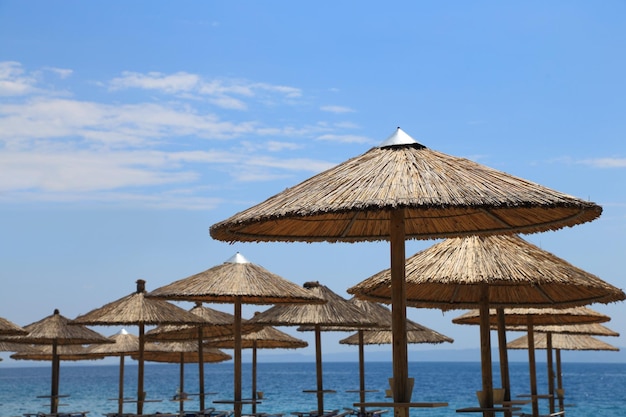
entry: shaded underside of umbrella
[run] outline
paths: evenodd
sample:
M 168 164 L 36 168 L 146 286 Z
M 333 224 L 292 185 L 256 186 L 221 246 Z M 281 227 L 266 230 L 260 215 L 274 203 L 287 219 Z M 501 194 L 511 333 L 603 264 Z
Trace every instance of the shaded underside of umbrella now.
M 407 343 L 423 343 L 438 344 L 446 342 L 453 343 L 453 339 L 433 330 L 427 329 L 429 330 L 411 330 L 407 331 Z M 363 344 L 368 345 L 392 344 L 392 332 L 389 330 L 369 330 L 364 332 L 363 333 Z M 339 341 L 340 344 L 359 345 L 359 339 L 358 334 L 354 334 Z
M 601 336 L 619 336 L 619 333 L 599 323 L 586 323 L 584 324 L 551 325 L 540 325 L 534 326 L 534 332 L 539 333 L 551 333 L 574 334 L 579 334 Z M 506 326 L 506 329 L 510 331 L 526 331 L 528 326 Z
M 4 318 L 0 317 L 0 335 L 26 335 L 28 332 L 21 327 Z
M 319 282 L 306 282 L 303 286 L 305 290 L 318 299 L 326 300 L 324 304 L 294 304 L 276 305 L 250 318 L 249 323 L 283 326 L 304 325 L 316 325 L 329 330 L 345 331 L 346 327 L 356 328 L 361 327 L 365 328 L 376 326 L 376 322 L 355 305 L 344 299 Z M 308 327 L 302 329 L 314 329 Z
M 201 336 L 203 339 L 217 337 L 227 337 L 233 335 L 234 315 L 204 306 L 202 306 L 201 302 L 197 302 L 190 312 L 202 318 L 204 322 L 201 326 Z M 174 341 L 198 339 L 198 325 L 162 325 L 151 330 L 146 333 L 147 340 L 156 341 Z M 256 325 L 249 325 L 246 320 L 242 319 L 241 330 L 243 334 L 258 330 L 262 327 Z
M 429 239 L 477 234 L 530 233 L 556 229 L 590 221 L 598 217 L 603 210 L 597 205 L 476 163 L 467 159 L 450 156 L 423 146 L 398 129 L 395 136 L 405 136 L 412 140 L 397 145 L 376 147 L 359 156 L 346 161 L 225 220 L 210 227 L 211 237 L 224 241 L 361 241 L 388 240 L 390 233 L 390 213 L 399 208 L 405 211 L 405 233 L 407 238 Z
M 190 342 L 162 342 L 146 343 L 144 354 L 144 359 L 150 361 L 158 362 L 177 363 L 181 362 L 188 363 L 197 363 L 199 359 L 198 345 L 191 340 Z M 205 346 L 203 349 L 203 360 L 206 362 L 218 362 L 232 359 L 232 356 L 214 347 Z M 136 353 L 130 356 L 137 360 Z
M 407 304 L 418 307 L 449 309 L 476 308 L 482 295 L 481 286 L 487 286 L 489 304 L 493 307 L 501 306 L 506 307 L 552 307 L 556 305 L 566 307 L 589 304 L 594 302 L 605 303 L 620 301 L 626 298 L 622 290 L 528 242 L 517 236 L 476 236 L 447 239 L 411 256 L 406 262 L 406 282 Z M 376 301 L 389 302 L 391 295 L 391 274 L 389 269 L 378 273 L 347 290 L 359 297 Z
M 97 360 L 104 359 L 104 355 L 91 353 L 88 347 L 80 345 L 63 345 L 65 346 L 58 346 L 57 353 L 59 360 L 64 361 Z M 52 346 L 45 346 L 39 345 L 37 346 L 31 346 L 26 350 L 20 350 L 10 356 L 12 359 L 21 360 L 50 361 L 52 360 Z
M 582 305 L 581 307 L 565 308 L 504 308 L 506 330 L 510 330 L 509 326 L 519 326 L 526 326 L 528 321 L 528 316 L 532 317 L 533 325 L 555 325 L 600 323 L 610 321 L 610 317 Z M 472 310 L 452 320 L 456 324 L 471 324 L 478 325 L 480 320 L 479 314 L 479 310 Z M 495 309 L 490 309 L 489 313 L 490 325 L 497 325 L 497 315 Z M 523 330 L 528 330 L 524 327 Z
M 589 335 L 577 334 L 564 334 L 556 333 L 552 335 L 552 348 L 563 350 L 601 350 L 618 351 L 620 349 L 595 337 Z M 528 349 L 528 336 L 521 336 L 507 344 L 507 348 L 512 349 Z M 536 335 L 534 339 L 534 345 L 535 349 L 547 349 L 547 336 L 544 332 Z

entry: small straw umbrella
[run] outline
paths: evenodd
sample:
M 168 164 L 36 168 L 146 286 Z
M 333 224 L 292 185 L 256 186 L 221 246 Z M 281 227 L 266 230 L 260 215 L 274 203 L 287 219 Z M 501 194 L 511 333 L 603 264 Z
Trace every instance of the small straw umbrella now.
M 203 344 L 205 339 L 215 337 L 225 337 L 232 336 L 235 319 L 234 315 L 207 307 L 202 305 L 202 302 L 196 301 L 195 306 L 189 311 L 205 320 L 203 324 L 199 326 L 185 325 L 161 325 L 147 332 L 146 335 L 147 340 L 156 341 L 184 341 L 196 339 L 198 344 L 199 389 L 200 405 L 201 410 L 205 410 L 205 390 L 204 375 Z M 257 330 L 259 326 L 248 325 L 246 320 L 242 319 L 241 330 L 242 334 Z
M 259 330 L 242 335 L 242 348 L 248 348 L 252 349 L 252 399 L 257 400 L 257 349 L 290 349 L 303 348 L 309 346 L 306 341 L 296 338 L 273 327 L 269 326 L 264 326 Z M 224 337 L 212 338 L 207 341 L 208 345 L 220 348 L 234 348 L 234 336 L 229 337 Z M 252 413 L 256 413 L 256 403 L 252 403 Z
M 225 353 L 216 348 L 212 347 L 202 346 L 199 352 L 196 342 L 190 341 L 179 341 L 177 342 L 152 342 L 146 344 L 144 352 L 144 359 L 148 361 L 180 364 L 179 373 L 179 394 L 171 400 L 179 402 L 179 413 L 181 417 L 184 416 L 184 401 L 188 399 L 184 389 L 184 369 L 185 363 L 198 363 L 201 356 L 203 362 L 211 362 L 215 363 L 232 359 L 232 356 Z M 137 359 L 137 355 L 130 355 L 135 359 Z M 200 409 L 203 410 L 202 404 Z
M 374 326 L 378 324 L 362 310 L 333 292 L 327 287 L 316 282 L 307 282 L 303 285 L 305 290 L 317 297 L 326 300 L 325 304 L 309 305 L 277 305 L 254 316 L 249 322 L 254 323 L 279 326 L 288 326 L 299 325 L 308 327 L 301 327 L 300 330 L 315 330 L 316 369 L 316 389 L 318 408 L 318 412 L 320 416 L 324 413 L 324 396 L 322 362 L 321 332 L 323 327 L 326 331 L 332 330 L 343 331 L 347 328 Z
M 182 323 L 195 324 L 203 323 L 201 318 L 183 309 L 165 301 L 146 297 L 145 280 L 140 279 L 136 281 L 137 286 L 135 292 L 87 313 L 76 318 L 73 323 L 89 325 L 137 325 L 139 329 L 139 339 L 137 393 L 137 414 L 143 414 L 143 407 L 145 399 L 144 384 L 144 366 L 143 353 L 145 342 L 145 325 L 176 324 Z
M 508 326 L 519 326 L 525 324 L 527 333 L 530 340 L 534 340 L 534 328 L 535 324 L 547 325 L 580 324 L 599 323 L 609 321 L 610 317 L 583 306 L 568 308 L 523 308 L 493 309 L 489 310 L 489 321 L 491 325 L 498 324 L 498 333 L 503 334 Z M 534 417 L 539 414 L 538 406 L 535 353 L 534 349 L 528 349 L 529 357 L 531 399 Z M 461 324 L 481 324 L 481 312 L 474 310 L 454 319 L 452 323 Z M 505 399 L 508 400 L 510 395 L 508 380 L 508 357 L 505 362 L 506 367 L 507 381 L 505 387 Z M 502 357 L 506 357 L 501 353 L 506 351 L 506 338 L 500 335 L 501 342 L 499 348 Z M 552 399 L 549 405 L 552 413 L 554 410 L 554 404 Z M 549 389 L 551 395 L 555 391 L 552 382 Z M 548 366 L 552 367 L 550 354 Z
M 139 352 L 139 340 L 138 336 L 128 333 L 125 329 L 121 329 L 119 332 L 109 337 L 114 343 L 110 344 L 94 345 L 90 346 L 88 349 L 91 353 L 105 356 L 119 356 L 120 360 L 119 367 L 119 375 L 118 396 L 117 400 L 118 404 L 118 413 L 119 415 L 123 414 L 124 396 L 124 378 L 125 356 L 130 354 Z
M 472 308 L 479 307 L 481 349 L 482 386 L 485 408 L 493 407 L 491 345 L 489 327 L 489 307 L 521 306 L 526 307 L 564 307 L 581 305 L 597 302 L 607 303 L 623 300 L 626 296 L 623 291 L 514 235 L 493 235 L 446 239 L 406 259 L 406 280 L 405 287 L 407 304 L 417 307 L 438 308 L 443 310 Z M 361 298 L 384 302 L 393 301 L 394 296 L 392 270 L 384 270 L 348 289 L 349 293 Z
M 386 141 L 359 156 L 348 160 L 229 218 L 211 226 L 210 233 L 213 238 L 224 241 L 306 241 L 348 242 L 384 240 L 390 242 L 392 281 L 393 346 L 394 402 L 403 404 L 409 396 L 406 333 L 405 266 L 405 239 L 431 239 L 482 234 L 534 233 L 589 222 L 600 216 L 602 209 L 597 204 L 579 199 L 465 159 L 455 157 L 427 148 L 398 128 Z M 396 412 L 408 415 L 408 408 L 397 406 Z
M 54 414 L 58 411 L 59 389 L 59 374 L 60 368 L 58 352 L 59 346 L 68 345 L 78 345 L 110 342 L 106 337 L 84 326 L 71 325 L 70 320 L 60 314 L 59 310 L 55 309 L 53 314 L 24 327 L 28 334 L 24 336 L 11 336 L 3 337 L 5 341 L 35 345 L 51 345 L 51 355 L 52 369 L 50 399 L 50 413 Z
M 323 301 L 295 284 L 275 274 L 260 266 L 250 262 L 240 253 L 236 253 L 233 257 L 221 264 L 199 273 L 159 288 L 151 292 L 150 296 L 178 300 L 224 303 L 233 304 L 235 320 L 233 324 L 234 346 L 234 397 L 233 404 L 236 417 L 241 417 L 243 401 L 241 394 L 241 371 L 242 317 L 241 312 L 242 304 L 313 303 L 319 303 Z M 256 401 L 250 400 L 245 403 L 253 403 Z
M 26 333 L 28 332 L 21 327 L 4 318 L 0 317 L 0 335 L 7 336 L 15 335 L 19 336 L 28 334 Z
M 565 333 L 539 333 L 534 340 L 534 349 L 546 349 L 550 359 L 552 349 L 556 350 L 556 363 L 557 387 L 556 391 L 559 402 L 559 408 L 562 412 L 565 406 L 564 404 L 561 361 L 560 350 L 593 350 L 620 351 L 618 348 L 587 334 Z M 528 336 L 523 336 L 508 343 L 506 348 L 513 349 L 528 349 L 529 345 L 528 340 Z M 548 376 L 553 386 L 554 372 L 551 359 L 548 363 Z M 566 328 L 571 326 L 561 326 Z

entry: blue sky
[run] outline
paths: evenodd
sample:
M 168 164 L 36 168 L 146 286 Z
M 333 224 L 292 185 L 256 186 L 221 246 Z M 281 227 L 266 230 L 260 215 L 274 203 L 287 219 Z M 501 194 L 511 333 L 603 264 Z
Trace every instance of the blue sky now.
M 398 126 L 424 145 L 452 155 L 464 157 L 604 206 L 603 215 L 594 222 L 560 231 L 531 235 L 526 239 L 621 288 L 626 287 L 622 263 L 626 247 L 626 144 L 626 57 L 625 5 L 622 1 L 433 2 L 149 1 L 65 2 L 0 0 L 0 278 L 0 315 L 21 325 L 39 320 L 57 308 L 69 319 L 133 292 L 135 279 L 145 279 L 149 290 L 220 264 L 238 251 L 252 261 L 298 284 L 316 279 L 347 299 L 346 289 L 390 265 L 387 243 L 341 244 L 227 244 L 210 239 L 208 227 L 330 167 L 361 154 L 384 141 Z M 456 339 L 449 348 L 478 347 L 478 329 L 450 324 L 461 312 L 409 309 L 409 318 Z M 626 335 L 623 303 L 591 307 L 614 318 L 607 326 Z M 327 352 L 353 349 L 333 343 L 347 334 L 323 335 Z M 407 243 L 407 256 L 434 243 L 414 241 Z M 120 328 L 97 328 L 108 336 Z M 245 315 L 265 307 L 247 306 Z M 283 329 L 308 341 L 311 336 Z M 210 305 L 231 312 L 229 305 Z M 611 343 L 625 346 L 622 337 Z

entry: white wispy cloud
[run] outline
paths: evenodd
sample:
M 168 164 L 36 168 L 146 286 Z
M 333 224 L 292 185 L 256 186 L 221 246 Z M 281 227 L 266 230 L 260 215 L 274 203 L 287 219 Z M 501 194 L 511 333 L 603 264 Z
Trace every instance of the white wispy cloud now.
M 32 75 L 27 74 L 20 63 L 12 61 L 7 61 L 5 62 L 0 62 L 0 96 L 18 96 L 28 94 L 35 91 L 36 78 Z
M 320 107 L 320 110 L 327 112 L 335 113 L 340 114 L 346 113 L 350 113 L 354 112 L 354 110 L 348 107 L 335 105 L 328 105 Z
M 579 163 L 597 168 L 626 168 L 626 158 L 608 157 L 600 158 L 587 159 L 579 161 Z
M 317 139 L 318 140 L 335 142 L 346 143 L 352 143 L 371 144 L 375 142 L 368 137 L 356 135 L 351 135 L 329 134 L 323 134 L 325 135 L 318 136 Z

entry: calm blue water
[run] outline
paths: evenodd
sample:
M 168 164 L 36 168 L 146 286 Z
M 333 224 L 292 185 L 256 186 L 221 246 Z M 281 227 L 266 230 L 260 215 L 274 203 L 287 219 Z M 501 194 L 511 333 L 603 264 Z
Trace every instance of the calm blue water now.
M 626 417 L 626 364 L 602 364 L 564 363 L 563 375 L 566 401 L 575 405 L 567 409 L 568 417 Z M 477 405 L 475 391 L 481 389 L 480 364 L 471 362 L 426 362 L 410 364 L 409 375 L 415 378 L 413 401 L 427 401 L 448 402 L 450 407 L 433 409 L 415 409 L 410 412 L 412 417 L 462 416 L 474 414 L 457 414 L 454 409 Z M 283 413 L 288 416 L 290 412 L 316 408 L 316 396 L 301 391 L 315 388 L 315 363 L 258 363 L 258 390 L 264 391 L 265 399 L 256 411 Z M 90 417 L 117 411 L 117 403 L 106 399 L 117 397 L 119 370 L 117 365 L 88 365 L 70 366 L 61 363 L 60 393 L 72 395 L 67 399 L 68 406 L 60 407 L 60 411 L 90 410 Z M 20 416 L 24 413 L 46 412 L 50 409 L 44 406 L 45 401 L 35 396 L 48 394 L 50 387 L 50 367 L 0 368 L 0 416 Z M 143 412 L 178 412 L 178 403 L 168 401 L 175 393 L 179 383 L 179 366 L 166 364 L 146 364 L 145 390 L 148 398 L 165 400 L 163 402 L 146 404 Z M 335 389 L 337 393 L 325 395 L 325 409 L 351 407 L 358 399 L 358 394 L 343 391 L 358 388 L 358 362 L 327 362 L 323 369 L 325 389 Z M 217 393 L 207 397 L 206 405 L 210 407 L 213 399 L 231 399 L 233 390 L 232 363 L 205 365 L 205 391 Z M 385 401 L 384 393 L 393 370 L 390 362 L 371 362 L 366 364 L 366 388 L 381 390 L 367 395 L 367 401 Z M 527 363 L 511 363 L 510 368 L 513 394 L 529 392 Z M 135 397 L 136 364 L 126 365 L 125 380 L 125 395 Z M 197 392 L 197 366 L 185 365 L 185 392 Z M 243 397 L 250 397 L 251 365 L 243 363 Z M 539 394 L 547 392 L 544 363 L 538 365 Z M 199 405 L 196 400 L 185 403 L 185 409 L 198 409 Z M 547 413 L 547 400 L 540 400 L 540 410 Z M 494 365 L 494 386 L 499 386 L 499 376 Z M 125 406 L 125 412 L 136 412 L 135 404 Z

